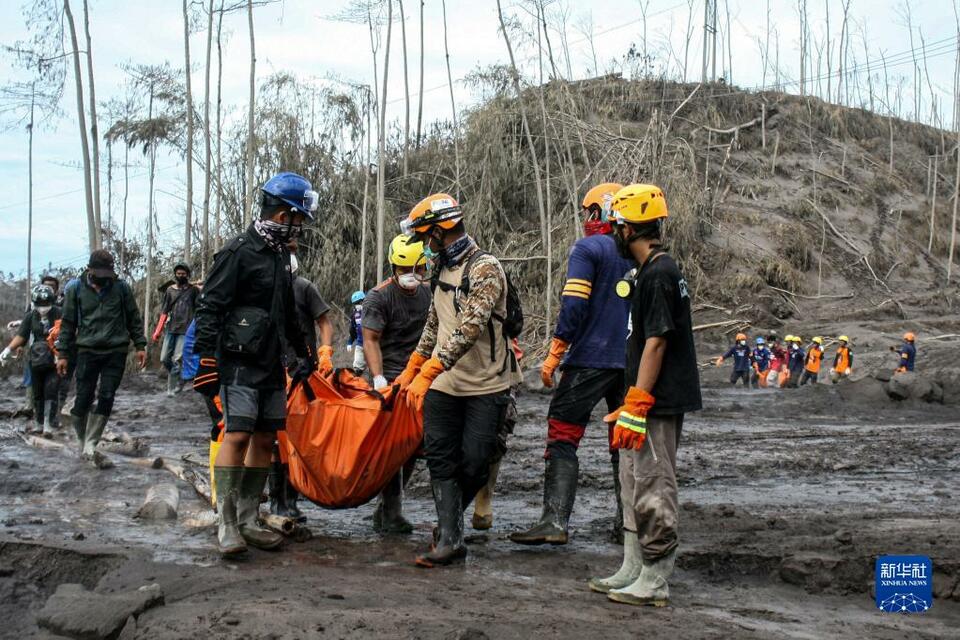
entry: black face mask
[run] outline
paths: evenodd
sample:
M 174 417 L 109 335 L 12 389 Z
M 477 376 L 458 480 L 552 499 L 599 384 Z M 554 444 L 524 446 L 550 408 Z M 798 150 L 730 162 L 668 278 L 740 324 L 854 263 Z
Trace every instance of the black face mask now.
M 618 252 L 621 257 L 628 260 L 635 260 L 629 246 L 631 242 L 635 239 L 635 235 L 632 232 L 628 239 L 624 239 L 622 234 L 618 228 L 613 235 Z
M 114 279 L 108 276 L 106 277 L 90 276 L 91 283 L 101 288 L 109 286 Z
M 176 276 L 175 278 L 177 283 L 180 285 L 184 285 L 188 283 L 190 277 L 186 276 Z

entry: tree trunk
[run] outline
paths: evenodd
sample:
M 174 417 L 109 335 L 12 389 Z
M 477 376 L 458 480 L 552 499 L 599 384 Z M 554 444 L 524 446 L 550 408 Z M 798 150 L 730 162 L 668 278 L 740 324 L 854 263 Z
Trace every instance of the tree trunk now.
M 107 154 L 108 158 L 107 177 L 108 186 L 107 193 L 107 217 L 104 229 L 107 235 L 108 247 L 109 241 L 113 239 L 112 224 L 112 142 L 107 138 Z
M 520 109 L 522 126 L 531 158 L 534 174 L 541 229 L 547 231 L 541 242 L 545 248 L 548 244 L 547 216 L 544 202 L 540 172 L 536 150 L 530 130 L 529 123 L 521 89 L 518 72 L 512 47 L 502 11 L 500 0 L 497 0 L 497 7 L 500 26 L 508 52 L 511 68 L 511 78 Z M 552 296 L 551 284 L 552 258 L 548 252 L 547 257 L 547 271 L 548 285 L 545 292 L 545 317 L 548 327 L 552 322 L 551 306 Z
M 35 102 L 35 83 L 31 83 L 31 90 L 30 117 L 28 128 L 28 218 L 26 287 L 26 305 L 28 309 L 31 301 L 32 267 L 32 242 L 33 220 L 33 145 Z
M 186 207 L 183 258 L 184 262 L 189 265 L 191 258 L 193 209 L 192 205 L 193 189 L 193 152 L 194 130 L 190 51 L 189 41 L 190 35 L 190 30 L 188 0 L 183 0 L 182 4 L 184 24 L 185 85 L 186 103 L 185 107 L 187 136 L 186 145 Z
M 203 213 L 201 255 L 201 278 L 205 277 L 206 265 L 209 259 L 209 219 L 211 184 L 211 140 L 210 117 L 210 70 L 212 54 L 213 26 L 213 0 L 209 0 L 208 7 L 207 37 L 204 90 L 204 139 L 205 145 Z
M 958 130 L 957 139 L 958 145 L 957 149 L 956 170 L 954 189 L 950 239 L 948 254 L 947 265 L 946 284 L 949 285 L 951 279 L 957 229 L 958 199 L 960 199 L 960 130 Z
M 368 221 L 368 193 L 370 178 L 370 168 L 372 156 L 372 111 L 371 92 L 368 87 L 365 95 L 366 127 L 366 151 L 364 167 L 364 187 L 361 217 L 361 242 L 360 259 L 359 290 L 365 290 L 365 279 Z
M 81 135 L 81 148 L 84 171 L 84 185 L 88 232 L 88 245 L 91 252 L 101 246 L 100 234 L 94 208 L 90 166 L 90 153 L 88 143 L 84 105 L 82 77 L 79 56 L 80 56 L 75 25 L 69 2 L 69 0 L 64 0 L 64 8 L 67 25 L 70 33 L 73 54 L 78 123 Z
M 155 155 L 156 139 L 150 143 L 149 153 L 148 226 L 147 256 L 143 316 L 143 325 L 146 334 L 150 335 L 150 327 L 152 288 L 153 255 L 154 247 L 154 192 L 155 170 Z M 152 111 L 154 92 L 153 83 L 150 84 L 149 95 L 148 119 L 152 119 Z
M 126 273 L 125 255 L 126 243 L 127 208 L 129 191 L 129 145 L 125 143 L 124 164 L 124 190 L 122 214 L 121 235 L 120 253 L 119 260 L 121 274 Z
M 253 5 L 252 0 L 247 0 L 249 38 L 250 42 L 250 65 L 248 111 L 248 125 L 246 151 L 245 184 L 244 215 L 244 225 L 249 225 L 252 220 L 253 195 L 255 191 L 253 184 L 254 178 L 255 110 L 255 71 L 256 67 L 255 38 L 253 15 Z
M 538 25 L 538 61 L 540 76 L 539 97 L 541 110 L 543 134 L 545 171 L 544 178 L 545 204 L 544 229 L 542 229 L 542 235 L 545 240 L 544 251 L 547 258 L 546 288 L 548 305 L 546 313 L 548 327 L 552 320 L 549 309 L 549 302 L 552 297 L 552 242 L 551 225 L 552 211 L 550 146 L 544 92 L 542 49 L 540 42 L 541 29 Z M 557 72 L 553 64 L 550 42 L 546 37 L 547 26 L 544 7 L 542 1 L 537 4 L 552 69 L 555 77 Z M 646 4 L 644 4 L 644 29 L 646 31 L 645 10 Z M 644 48 L 646 48 L 646 38 L 644 34 Z
M 216 189 L 217 203 L 214 210 L 215 248 L 218 251 L 222 243 L 222 220 L 221 213 L 223 206 L 222 161 L 222 80 L 223 69 L 222 62 L 222 27 L 224 8 L 224 0 L 221 0 L 218 15 L 217 38 L 217 59 L 218 63 L 217 78 L 216 113 Z
M 386 162 L 386 114 L 388 87 L 390 50 L 392 31 L 392 0 L 387 1 L 387 34 L 384 58 L 383 83 L 380 98 L 381 104 L 379 116 L 378 145 L 377 198 L 376 242 L 377 262 L 377 282 L 382 281 L 384 274 L 384 231 L 386 211 L 385 196 Z
M 930 227 L 927 252 L 931 254 L 935 227 L 936 202 L 937 196 L 938 157 L 935 155 L 933 159 L 933 168 L 931 188 L 931 199 L 930 222 Z
M 416 148 L 419 149 L 421 142 L 422 121 L 423 113 L 424 75 L 424 0 L 421 0 L 420 5 L 420 61 L 419 84 L 418 114 L 417 118 L 416 139 Z
M 100 160 L 99 153 L 99 138 L 92 56 L 92 44 L 89 25 L 88 1 L 83 0 L 85 37 L 87 50 L 86 51 L 90 112 L 90 125 L 92 164 L 92 176 L 93 198 L 98 247 L 102 246 L 102 226 L 99 164 Z
M 401 26 L 403 61 L 404 77 L 404 97 L 405 113 L 404 136 L 403 159 L 403 177 L 406 178 L 408 174 L 408 162 L 410 131 L 410 104 L 407 47 L 404 6 L 402 0 L 398 0 L 398 4 L 401 18 Z
M 459 129 L 457 116 L 456 105 L 454 98 L 447 32 L 447 26 L 445 0 L 442 0 L 442 10 L 444 30 L 444 44 L 446 67 L 448 79 L 448 86 L 450 95 L 453 131 L 453 137 L 455 160 L 455 195 L 459 200 L 461 193 L 459 139 Z

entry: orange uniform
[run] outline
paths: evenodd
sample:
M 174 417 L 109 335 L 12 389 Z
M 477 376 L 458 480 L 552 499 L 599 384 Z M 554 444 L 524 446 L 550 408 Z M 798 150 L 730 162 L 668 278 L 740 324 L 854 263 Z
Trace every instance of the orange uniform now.
M 806 371 L 813 373 L 819 373 L 823 354 L 822 348 L 814 347 L 808 351 L 806 358 L 805 367 Z

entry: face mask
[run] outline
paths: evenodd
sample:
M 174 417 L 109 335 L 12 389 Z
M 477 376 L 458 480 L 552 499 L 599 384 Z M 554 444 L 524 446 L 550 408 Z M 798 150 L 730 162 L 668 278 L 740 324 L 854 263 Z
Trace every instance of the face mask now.
M 270 236 L 275 241 L 281 244 L 285 244 L 299 237 L 302 232 L 302 225 L 292 225 L 284 223 L 279 223 L 272 220 L 261 220 L 260 225 L 264 232 Z
M 99 287 L 106 287 L 112 282 L 112 278 L 108 277 L 91 276 L 90 279 L 91 283 Z
M 175 277 L 177 284 L 182 285 L 183 285 L 187 284 L 189 280 L 189 276 L 177 276 Z
M 51 308 L 51 306 L 47 305 L 43 306 L 36 306 L 35 308 L 41 316 L 46 316 L 49 312 Z
M 619 228 L 614 233 L 614 238 L 619 255 L 623 258 L 628 260 L 632 260 L 634 259 L 629 247 L 630 241 L 624 238 Z
M 412 273 L 404 273 L 397 276 L 397 282 L 400 287 L 407 290 L 413 290 L 420 285 L 420 281 L 417 275 L 411 272 Z

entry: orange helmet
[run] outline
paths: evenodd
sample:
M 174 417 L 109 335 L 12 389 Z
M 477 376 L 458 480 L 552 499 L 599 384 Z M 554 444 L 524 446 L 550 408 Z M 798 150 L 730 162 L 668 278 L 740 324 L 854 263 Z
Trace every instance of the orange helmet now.
M 737 335 L 736 333 L 736 341 L 744 341 L 748 340 L 746 335 L 742 333 L 738 333 Z
M 904 341 L 911 342 L 911 343 L 915 341 L 915 334 L 912 332 L 906 332 L 903 336 Z
M 437 193 L 426 197 L 413 207 L 407 217 L 400 222 L 401 232 L 409 236 L 426 231 L 431 227 L 436 226 L 446 230 L 452 229 L 463 217 L 462 209 L 456 199 L 446 193 Z
M 590 189 L 586 194 L 582 202 L 582 207 L 587 213 L 584 225 L 584 235 L 589 236 L 599 234 L 609 234 L 612 230 L 610 219 L 611 203 L 614 194 L 623 187 L 618 183 L 601 183 Z

